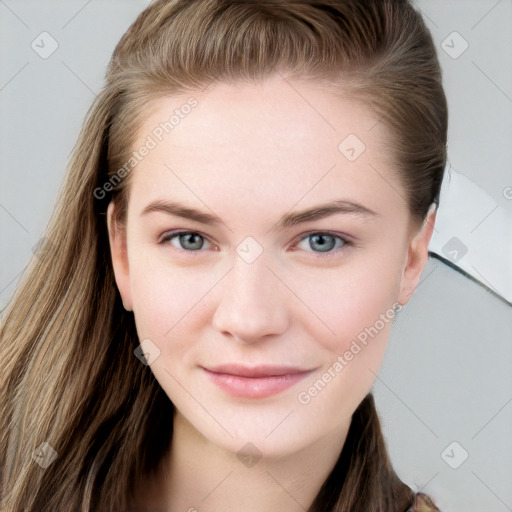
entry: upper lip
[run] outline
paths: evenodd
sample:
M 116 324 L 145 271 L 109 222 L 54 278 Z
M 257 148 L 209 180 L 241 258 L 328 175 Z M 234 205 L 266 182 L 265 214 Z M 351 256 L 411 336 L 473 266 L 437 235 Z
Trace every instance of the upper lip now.
M 216 373 L 256 378 L 261 377 L 278 376 L 295 374 L 307 372 L 311 370 L 295 367 L 282 365 L 278 366 L 274 365 L 267 365 L 247 366 L 239 364 L 223 364 L 212 367 L 203 367 L 207 370 Z

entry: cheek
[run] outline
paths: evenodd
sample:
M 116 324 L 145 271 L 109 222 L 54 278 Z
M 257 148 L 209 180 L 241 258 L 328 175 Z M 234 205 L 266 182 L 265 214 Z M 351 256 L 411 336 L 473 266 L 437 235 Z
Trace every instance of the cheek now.
M 284 289 L 282 303 L 294 326 L 310 334 L 305 339 L 315 340 L 310 349 L 317 352 L 327 351 L 324 360 L 334 359 L 349 350 L 358 351 L 353 344 L 355 339 L 365 349 L 373 345 L 374 349 L 361 351 L 357 359 L 369 363 L 372 356 L 377 361 L 382 355 L 394 314 L 392 306 L 396 298 L 400 261 L 392 242 L 373 250 L 355 251 L 350 259 L 336 267 L 305 267 L 299 272 L 297 267 L 282 270 L 281 276 L 285 282 L 294 283 L 292 295 Z M 211 267 L 198 265 L 193 270 L 155 256 L 151 251 L 133 250 L 130 256 L 130 281 L 135 319 L 140 340 L 150 337 L 163 350 L 172 350 L 174 354 L 185 354 L 190 347 L 190 339 L 196 335 L 200 337 L 200 330 L 206 328 L 215 309 L 209 294 L 222 277 L 223 272 L 213 272 Z
M 321 279 L 309 279 L 301 283 L 301 288 L 304 292 L 304 301 L 311 305 L 310 309 L 316 312 L 321 322 L 317 321 L 309 326 L 316 325 L 314 339 L 318 340 L 329 351 L 339 354 L 349 349 L 352 341 L 357 339 L 363 343 L 371 339 L 388 339 L 390 322 L 394 316 L 393 305 L 396 301 L 398 289 L 399 263 L 396 257 L 392 260 L 381 257 L 367 256 L 337 269 L 329 269 Z
M 311 350 L 322 354 L 323 367 L 314 377 L 300 388 L 297 400 L 313 416 L 330 415 L 333 419 L 333 424 L 341 422 L 353 412 L 361 401 L 371 389 L 382 362 L 395 314 L 393 307 L 396 296 L 396 268 L 376 263 L 372 266 L 351 267 L 349 271 L 333 271 L 331 278 L 324 281 L 329 283 L 328 293 L 324 286 L 310 284 L 308 297 L 315 311 L 319 312 L 323 323 L 308 321 L 310 332 L 309 338 L 315 340 L 315 346 Z
M 140 255 L 134 254 L 130 264 L 130 281 L 134 315 L 138 333 L 140 339 L 147 338 L 154 339 L 162 350 L 167 350 L 172 345 L 173 349 L 179 348 L 179 339 L 186 339 L 185 332 L 190 335 L 208 299 L 208 293 L 216 283 L 214 277 L 211 273 L 204 273 L 199 271 L 191 272 L 170 263 L 159 261 L 156 257 L 151 261 Z

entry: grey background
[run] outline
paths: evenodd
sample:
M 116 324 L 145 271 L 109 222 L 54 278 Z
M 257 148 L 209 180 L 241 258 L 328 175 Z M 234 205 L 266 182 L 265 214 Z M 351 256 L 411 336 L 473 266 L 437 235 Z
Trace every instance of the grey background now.
M 512 509 L 512 336 L 512 308 L 486 289 L 431 256 L 412 300 L 396 319 L 384 363 L 373 388 L 394 464 L 401 478 L 413 488 L 431 494 L 446 512 L 503 512 Z M 0 227 L 1 233 L 0 308 L 4 308 L 48 221 L 72 149 L 89 106 L 102 85 L 105 69 L 117 41 L 149 2 L 145 0 L 96 0 L 82 1 L 0 0 Z M 422 11 L 436 43 L 443 71 L 450 112 L 449 165 L 475 182 L 509 212 L 512 204 L 502 191 L 512 184 L 512 32 L 512 0 L 423 0 L 415 3 Z M 45 60 L 30 46 L 46 30 L 58 43 L 58 49 Z M 443 50 L 443 41 L 455 31 L 468 43 L 468 49 L 455 59 Z M 461 39 L 452 40 L 453 51 L 460 49 Z

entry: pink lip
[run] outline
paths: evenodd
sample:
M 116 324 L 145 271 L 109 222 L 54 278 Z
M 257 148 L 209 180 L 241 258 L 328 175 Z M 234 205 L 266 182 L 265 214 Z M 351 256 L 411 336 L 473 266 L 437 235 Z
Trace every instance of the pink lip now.
M 298 368 L 282 366 L 263 366 L 249 367 L 233 364 L 228 364 L 219 366 L 209 369 L 202 367 L 210 379 L 219 387 L 231 395 L 236 397 L 263 398 L 282 392 L 295 384 L 311 373 L 312 370 L 305 370 Z

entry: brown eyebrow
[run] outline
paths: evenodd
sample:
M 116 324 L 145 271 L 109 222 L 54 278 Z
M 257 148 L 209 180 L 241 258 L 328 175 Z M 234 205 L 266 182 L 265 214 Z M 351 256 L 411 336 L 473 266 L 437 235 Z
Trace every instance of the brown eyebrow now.
M 282 230 L 303 223 L 318 220 L 336 214 L 348 214 L 358 216 L 365 218 L 378 217 L 381 215 L 359 203 L 345 200 L 337 200 L 308 209 L 297 212 L 287 213 L 280 219 L 277 225 L 273 229 Z M 186 206 L 181 203 L 177 202 L 162 200 L 157 200 L 147 205 L 140 214 L 142 216 L 154 212 L 161 212 L 195 221 L 207 225 L 215 226 L 224 223 L 218 216 Z

